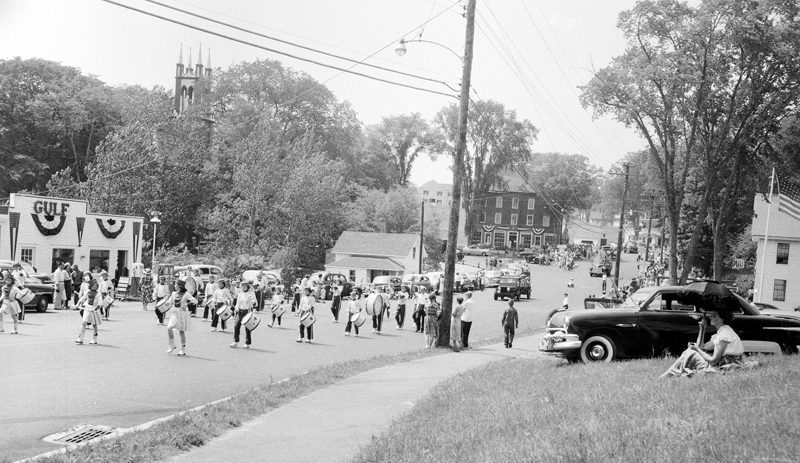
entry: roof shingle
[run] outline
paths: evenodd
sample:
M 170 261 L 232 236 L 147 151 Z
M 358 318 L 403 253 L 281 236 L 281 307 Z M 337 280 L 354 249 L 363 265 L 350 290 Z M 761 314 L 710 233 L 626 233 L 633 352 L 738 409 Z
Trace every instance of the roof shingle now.
M 412 247 L 419 243 L 419 236 L 415 234 L 399 233 L 388 233 L 344 231 L 330 252 L 333 253 L 374 256 L 403 257 L 408 256 L 411 252 Z

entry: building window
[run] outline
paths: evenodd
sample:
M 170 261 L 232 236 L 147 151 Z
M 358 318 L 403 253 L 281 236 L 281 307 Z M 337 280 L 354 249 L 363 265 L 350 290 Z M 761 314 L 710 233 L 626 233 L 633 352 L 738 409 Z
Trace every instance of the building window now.
M 505 233 L 501 232 L 495 232 L 494 235 L 494 246 L 497 247 L 501 247 L 505 246 Z
M 774 279 L 773 300 L 776 301 L 785 301 L 786 285 L 786 280 L 782 279 Z
M 517 249 L 517 233 L 515 232 L 509 232 L 508 235 L 508 246 L 513 249 Z
M 532 243 L 530 234 L 522 234 L 521 237 L 521 247 L 524 248 L 530 248 Z
M 532 226 L 533 224 L 534 216 L 532 215 L 527 215 L 526 218 L 526 225 L 528 226 Z
M 471 244 L 477 244 L 481 242 L 482 236 L 482 232 L 479 230 L 475 230 L 472 235 Z
M 539 247 L 542 245 L 542 236 L 540 235 L 535 235 L 534 238 L 534 246 Z
M 511 214 L 511 225 L 517 225 L 518 219 L 518 214 Z
M 439 205 L 441 205 L 442 204 L 442 200 L 436 200 L 436 204 Z
M 480 223 L 485 223 L 486 219 L 486 212 L 484 211 L 480 213 L 479 222 Z
M 777 255 L 776 264 L 788 264 L 790 244 L 788 243 L 777 243 Z
M 90 271 L 95 272 L 96 269 L 108 271 L 109 267 L 109 263 L 110 253 L 108 250 L 90 250 L 90 258 L 89 267 Z
M 30 264 L 33 264 L 33 248 L 21 248 L 21 256 L 20 260 L 23 262 L 26 262 Z
M 543 215 L 542 220 L 542 226 L 545 227 L 549 227 L 550 225 L 550 216 L 548 215 Z
M 437 201 L 433 198 L 430 198 L 428 201 L 430 202 L 428 203 L 435 204 L 436 202 Z
M 54 248 L 52 256 L 52 270 L 53 272 L 60 263 L 65 263 L 74 264 L 74 249 L 62 249 Z M 107 260 L 108 258 L 106 257 L 106 270 L 107 268 Z M 106 251 L 106 256 L 108 255 L 108 251 Z
M 429 195 L 429 191 L 427 190 L 423 190 L 423 196 L 427 196 Z
M 349 273 L 349 279 L 351 282 L 355 282 L 356 280 L 356 271 L 354 270 L 350 270 Z
M 519 207 L 519 198 L 515 197 L 513 197 L 512 200 L 512 209 L 518 209 Z
M 527 201 L 527 209 L 533 212 L 535 204 L 535 199 L 533 198 L 529 198 Z
M 502 196 L 497 196 L 495 202 L 496 203 L 495 206 L 497 208 L 502 208 L 503 204 L 503 200 Z
M 484 238 L 484 243 L 488 245 L 492 244 L 491 243 L 492 237 L 491 233 L 485 233 Z
M 436 196 L 440 197 L 442 196 L 442 192 L 440 191 L 436 193 Z
M 494 224 L 501 224 L 502 222 L 502 213 L 495 213 L 494 222 Z

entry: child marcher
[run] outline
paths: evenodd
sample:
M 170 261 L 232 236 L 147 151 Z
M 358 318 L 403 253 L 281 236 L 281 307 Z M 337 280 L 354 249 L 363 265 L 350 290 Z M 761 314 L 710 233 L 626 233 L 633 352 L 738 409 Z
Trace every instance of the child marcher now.
M 103 301 L 101 306 L 103 310 L 103 320 L 109 320 L 110 314 L 110 310 L 112 303 L 106 303 L 106 298 L 109 297 L 112 289 L 112 284 L 109 280 L 109 276 L 107 271 L 103 270 L 101 273 L 101 280 L 98 285 L 98 291 Z
M 278 326 L 281 326 L 282 315 L 285 310 L 282 306 L 284 298 L 277 290 L 272 294 L 271 298 L 272 306 L 272 322 L 267 326 L 272 327 L 277 319 Z
M 211 332 L 217 332 L 217 325 L 220 324 L 222 333 L 226 331 L 226 320 L 221 319 L 221 318 L 216 311 L 225 305 L 231 305 L 233 299 L 231 294 L 227 287 L 227 281 L 220 279 L 215 282 L 216 289 L 213 294 L 211 301 L 207 303 L 211 304 L 211 315 L 212 319 L 211 324 Z
M 400 292 L 398 296 L 398 305 L 396 310 L 395 319 L 397 323 L 397 329 L 402 330 L 405 318 L 407 300 L 408 298 L 407 288 L 403 287 Z
M 568 280 L 567 287 L 572 288 L 574 288 L 575 283 L 574 282 L 574 278 L 572 277 Z
M 161 301 L 165 298 L 169 297 L 171 293 L 169 287 L 166 283 L 166 277 L 162 275 L 158 277 L 158 282 L 153 291 L 153 299 L 157 302 Z M 154 311 L 158 321 L 158 325 L 164 325 L 165 312 L 160 311 L 158 306 L 156 306 Z
M 307 315 L 313 315 L 314 311 L 314 305 L 315 301 L 312 292 L 312 288 L 306 287 L 304 291 L 305 295 L 300 298 L 298 312 L 301 322 L 299 325 L 299 338 L 295 341 L 299 343 L 304 342 L 311 343 L 313 339 L 313 324 L 306 327 L 302 322 L 303 318 Z M 304 339 L 306 330 L 307 332 L 307 339 Z
M 205 285 L 204 290 L 203 306 L 204 306 L 203 314 L 202 318 L 202 322 L 207 322 L 208 320 L 209 311 L 214 311 L 213 296 L 216 291 L 218 287 L 215 283 L 216 279 L 213 275 L 209 277 L 209 283 Z
M 347 311 L 347 321 L 345 329 L 345 336 L 349 336 L 352 328 L 354 331 L 354 335 L 358 337 L 359 331 L 359 327 L 352 322 L 352 316 L 361 312 L 362 308 L 362 301 L 360 301 L 361 293 L 360 289 L 353 289 L 351 293 Z
M 245 316 L 253 312 L 258 306 L 258 301 L 255 292 L 251 291 L 252 284 L 248 281 L 242 281 L 241 286 L 241 293 L 238 295 L 235 309 L 236 315 L 236 319 L 234 329 L 234 341 L 229 347 L 234 348 L 238 347 L 242 323 Z M 245 326 L 245 348 L 249 348 L 251 343 L 251 330 Z
M 505 336 L 505 348 L 512 348 L 516 328 L 518 328 L 519 320 L 517 311 L 514 307 L 514 300 L 510 299 L 508 302 L 508 307 L 504 312 L 501 324 L 504 328 Z
M 13 322 L 13 329 L 10 334 L 18 334 L 18 324 L 17 317 L 20 312 L 20 306 L 16 298 L 17 294 L 17 288 L 14 286 L 15 282 L 14 278 L 10 274 L 6 274 L 0 297 L 0 332 L 4 332 L 3 323 L 3 315 L 9 315 Z
M 81 329 L 79 336 L 75 341 L 76 344 L 82 344 L 87 327 L 91 326 L 93 330 L 93 336 L 89 344 L 97 344 L 98 338 L 98 328 L 101 323 L 100 311 L 103 303 L 102 298 L 98 290 L 98 283 L 92 280 L 88 285 L 88 291 L 80 297 L 77 304 L 81 306 L 80 313 L 82 318 Z

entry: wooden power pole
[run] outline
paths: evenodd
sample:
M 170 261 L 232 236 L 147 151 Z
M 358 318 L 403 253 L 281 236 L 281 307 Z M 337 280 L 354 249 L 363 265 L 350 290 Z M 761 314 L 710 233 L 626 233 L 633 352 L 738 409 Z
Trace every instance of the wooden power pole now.
M 623 162 L 623 166 L 625 170 L 625 178 L 624 189 L 622 199 L 618 237 L 618 244 L 616 252 L 617 258 L 615 263 L 614 284 L 616 291 L 619 292 L 619 275 L 621 255 L 623 240 L 623 231 L 625 212 L 625 205 L 629 182 L 629 172 L 631 164 L 628 162 Z

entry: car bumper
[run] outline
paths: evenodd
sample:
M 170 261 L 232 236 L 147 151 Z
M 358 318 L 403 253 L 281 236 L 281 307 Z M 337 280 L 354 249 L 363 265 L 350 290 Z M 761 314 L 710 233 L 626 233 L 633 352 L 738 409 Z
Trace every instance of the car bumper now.
M 562 334 L 546 334 L 540 339 L 539 346 L 539 350 L 548 354 L 564 356 L 571 356 L 577 354 L 581 346 L 581 342 L 577 334 Z

